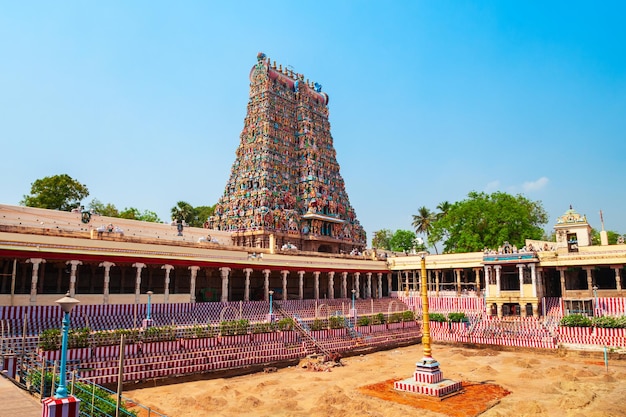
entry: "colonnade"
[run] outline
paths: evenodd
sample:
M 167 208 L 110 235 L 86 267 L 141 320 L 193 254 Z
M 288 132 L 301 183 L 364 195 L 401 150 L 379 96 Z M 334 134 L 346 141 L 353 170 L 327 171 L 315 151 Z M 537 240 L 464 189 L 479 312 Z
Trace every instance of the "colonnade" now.
M 352 289 L 356 291 L 356 298 L 380 298 L 389 296 L 392 278 L 391 273 L 376 272 L 320 271 L 292 270 L 284 269 L 279 271 L 282 287 L 283 299 L 288 299 L 289 295 L 288 290 L 289 276 L 297 276 L 298 294 L 297 299 L 304 300 L 304 288 L 305 276 L 308 272 L 313 277 L 313 299 L 320 299 L 321 277 L 325 278 L 324 298 L 335 299 L 335 277 L 340 278 L 340 298 L 350 298 Z M 189 302 L 196 303 L 196 284 L 198 273 L 203 267 L 195 265 L 184 267 L 174 266 L 170 264 L 165 264 L 160 267 L 164 272 L 164 285 L 163 302 L 168 304 L 170 296 L 170 276 L 172 271 L 184 268 L 189 271 Z M 241 270 L 243 274 L 243 301 L 251 301 L 251 276 L 256 271 L 262 272 L 263 292 L 264 300 L 269 300 L 271 270 L 246 267 Z M 40 266 L 47 262 L 42 258 L 30 258 L 25 261 L 32 264 L 31 284 L 29 301 L 31 305 L 35 305 L 37 301 Z M 232 301 L 229 296 L 232 285 L 233 273 L 235 269 L 226 266 L 217 268 L 221 282 L 220 302 Z M 111 269 L 117 265 L 113 262 L 106 261 L 98 264 L 98 267 L 103 268 L 103 304 L 110 304 L 110 279 Z M 77 268 L 84 263 L 79 260 L 70 260 L 65 262 L 69 270 L 69 293 L 73 298 L 76 294 Z M 142 283 L 142 273 L 147 266 L 145 263 L 137 262 L 131 265 L 135 270 L 134 295 L 136 304 L 140 302 Z M 383 275 L 387 275 L 387 293 L 383 294 Z M 364 282 L 360 283 L 363 276 Z

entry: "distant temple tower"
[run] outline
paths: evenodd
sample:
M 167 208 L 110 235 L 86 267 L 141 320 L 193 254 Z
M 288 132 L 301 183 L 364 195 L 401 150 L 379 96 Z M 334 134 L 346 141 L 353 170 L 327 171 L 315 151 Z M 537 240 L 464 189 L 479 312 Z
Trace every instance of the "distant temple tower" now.
M 239 146 L 224 193 L 217 203 L 214 216 L 209 219 L 209 228 L 233 232 L 233 242 L 237 245 L 249 247 L 295 249 L 309 251 L 337 253 L 365 249 L 366 236 L 349 201 L 336 158 L 328 117 L 328 95 L 321 91 L 321 85 L 304 80 L 303 76 L 274 63 L 270 67 L 270 60 L 262 53 L 258 53 L 256 65 L 250 71 L 250 97 Z

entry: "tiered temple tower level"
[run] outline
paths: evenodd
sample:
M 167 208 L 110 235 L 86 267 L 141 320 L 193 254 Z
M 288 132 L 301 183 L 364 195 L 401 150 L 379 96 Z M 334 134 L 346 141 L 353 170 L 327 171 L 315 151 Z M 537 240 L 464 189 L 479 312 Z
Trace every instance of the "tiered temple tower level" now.
M 250 98 L 236 156 L 224 194 L 216 206 L 216 215 L 209 219 L 210 228 L 232 231 L 235 242 L 243 246 L 268 247 L 270 234 L 275 236 L 278 249 L 287 243 L 304 250 L 330 252 L 350 251 L 354 248 L 361 249 L 365 247 L 365 234 L 349 201 L 336 158 L 328 117 L 328 95 L 321 91 L 321 85 L 304 80 L 303 76 L 273 65 L 264 54 L 260 53 L 250 73 Z

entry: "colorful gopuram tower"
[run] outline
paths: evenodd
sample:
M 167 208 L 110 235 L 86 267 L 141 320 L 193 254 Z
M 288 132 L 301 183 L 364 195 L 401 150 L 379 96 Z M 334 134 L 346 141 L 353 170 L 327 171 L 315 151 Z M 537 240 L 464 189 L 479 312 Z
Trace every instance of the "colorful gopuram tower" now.
M 337 161 L 328 118 L 328 95 L 321 91 L 321 85 L 305 80 L 303 76 L 273 63 L 262 53 L 258 53 L 256 65 L 250 71 L 250 97 L 239 146 L 224 193 L 217 203 L 214 216 L 209 219 L 209 229 L 232 231 L 234 244 L 242 246 L 277 249 L 281 248 L 336 253 L 365 249 L 366 236 L 349 201 Z

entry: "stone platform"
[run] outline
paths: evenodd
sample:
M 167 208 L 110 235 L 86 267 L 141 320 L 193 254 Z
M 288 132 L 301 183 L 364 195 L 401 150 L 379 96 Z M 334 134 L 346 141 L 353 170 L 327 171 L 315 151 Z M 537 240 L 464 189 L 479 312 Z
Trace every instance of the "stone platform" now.
M 442 371 L 439 368 L 439 362 L 429 357 L 423 359 L 416 364 L 416 370 L 412 378 L 394 382 L 394 390 L 409 392 L 437 397 L 443 397 L 462 390 L 462 383 L 460 382 L 444 379 Z

